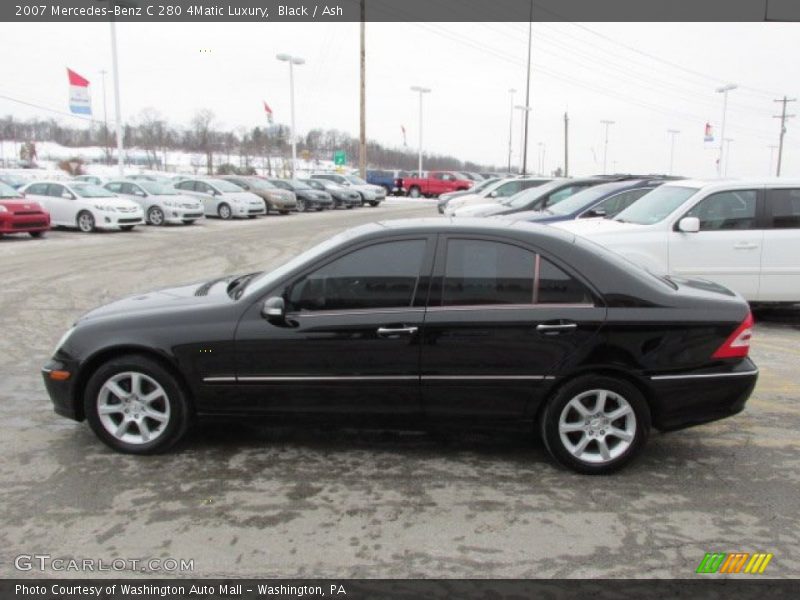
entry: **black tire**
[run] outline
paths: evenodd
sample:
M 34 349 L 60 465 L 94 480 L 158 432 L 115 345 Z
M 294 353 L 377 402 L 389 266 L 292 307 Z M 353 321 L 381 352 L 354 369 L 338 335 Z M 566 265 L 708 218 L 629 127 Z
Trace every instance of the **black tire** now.
M 265 216 L 269 216 L 270 212 L 272 209 L 272 207 L 269 202 L 265 201 Z
M 377 201 L 376 201 L 372 201 L 368 203 L 372 207 L 376 207 L 381 203 Z
M 119 452 L 140 455 L 153 454 L 165 451 L 179 441 L 185 434 L 189 427 L 191 414 L 190 405 L 182 387 L 173 374 L 157 362 L 145 356 L 133 354 L 113 358 L 99 367 L 92 375 L 86 385 L 83 398 L 85 415 L 93 431 L 101 441 L 111 448 Z M 101 420 L 98 408 L 101 390 L 109 379 L 129 372 L 143 374 L 162 388 L 165 393 L 164 398 L 156 401 L 169 408 L 169 416 L 162 430 L 157 433 L 155 438 L 148 442 L 136 443 L 129 443 L 118 438 L 108 430 Z M 129 426 L 125 431 L 132 433 L 131 429 L 135 429 L 141 438 L 141 432 L 138 425 Z M 119 412 L 121 421 L 123 417 Z
M 596 475 L 612 473 L 622 468 L 637 456 L 647 441 L 651 423 L 650 411 L 646 400 L 638 388 L 626 380 L 608 376 L 591 374 L 578 377 L 564 385 L 548 400 L 540 420 L 540 432 L 546 448 L 551 457 L 562 465 L 578 473 Z M 578 398 L 583 394 L 589 394 L 584 400 L 591 404 L 593 392 L 599 390 L 610 392 L 605 408 L 612 412 L 625 406 L 615 398 L 621 398 L 632 409 L 633 417 L 631 430 L 629 416 L 622 416 L 612 421 L 594 418 L 598 413 L 580 416 L 578 421 L 567 421 L 568 425 L 584 426 L 591 434 L 583 430 L 563 434 L 576 449 L 586 436 L 590 439 L 583 453 L 588 459 L 581 459 L 573 454 L 562 439 L 558 424 L 566 408 L 566 416 L 579 415 L 575 409 L 566 407 L 574 400 L 581 402 Z M 633 434 L 629 442 L 612 436 L 606 437 L 606 429 L 612 428 L 619 431 L 625 422 L 626 430 Z M 600 438 L 604 439 L 604 445 L 611 450 L 608 460 L 601 456 Z M 609 444 L 608 439 L 616 440 Z M 613 457 L 616 450 L 619 454 Z
M 43 231 L 38 231 L 34 232 L 28 232 L 31 237 L 34 238 L 41 238 L 45 236 L 45 232 Z
M 123 231 L 131 231 L 133 230 L 135 226 L 133 225 L 123 225 L 125 226 L 120 226 L 120 229 Z
M 352 204 L 347 204 L 346 207 L 346 209 L 350 210 L 354 208 L 354 205 Z
M 290 211 L 288 210 L 281 210 L 280 213 L 282 215 L 288 215 Z
M 76 225 L 81 232 L 86 233 L 90 233 L 95 231 L 96 226 L 94 216 L 88 211 L 84 210 L 84 211 L 79 212 L 76 218 Z
M 181 221 L 184 223 L 182 224 L 187 225 L 191 225 L 196 222 L 195 221 L 194 219 L 186 219 Z
M 226 220 L 230 220 L 233 216 L 231 207 L 226 203 L 221 203 L 218 208 L 218 215 L 220 219 Z
M 412 198 L 418 198 L 422 196 L 420 188 L 417 186 L 412 186 L 409 190 L 408 192 L 408 196 Z
M 301 198 L 297 198 L 296 203 L 296 209 L 298 213 L 306 212 L 307 208 L 306 202 L 305 200 Z
M 148 209 L 147 218 L 147 223 L 156 226 L 161 226 L 165 225 L 166 221 L 165 215 L 163 211 L 160 207 L 156 206 L 152 206 Z

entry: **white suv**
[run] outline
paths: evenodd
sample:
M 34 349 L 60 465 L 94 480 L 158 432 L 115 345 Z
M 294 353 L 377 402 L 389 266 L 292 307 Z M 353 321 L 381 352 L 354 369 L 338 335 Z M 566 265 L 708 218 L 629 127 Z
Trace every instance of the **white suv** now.
M 718 282 L 739 293 L 751 302 L 800 302 L 800 180 L 778 179 L 693 181 L 689 180 L 670 182 L 648 193 L 611 220 L 599 219 L 568 221 L 552 225 L 591 239 L 654 271 L 687 278 L 702 278 Z

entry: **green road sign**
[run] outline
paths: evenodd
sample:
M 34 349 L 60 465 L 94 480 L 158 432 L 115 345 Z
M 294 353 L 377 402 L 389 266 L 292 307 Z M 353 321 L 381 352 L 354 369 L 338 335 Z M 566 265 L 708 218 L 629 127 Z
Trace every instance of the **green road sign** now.
M 335 166 L 342 166 L 346 164 L 346 154 L 344 150 L 338 150 L 334 152 L 333 159 Z

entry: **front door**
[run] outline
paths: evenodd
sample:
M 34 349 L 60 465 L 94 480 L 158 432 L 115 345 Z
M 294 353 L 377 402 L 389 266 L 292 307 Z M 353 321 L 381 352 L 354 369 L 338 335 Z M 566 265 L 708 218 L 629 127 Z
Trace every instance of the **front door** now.
M 605 308 L 597 303 L 585 284 L 554 261 L 512 241 L 487 238 L 442 237 L 438 249 L 422 348 L 421 382 L 424 408 L 427 415 L 439 418 L 454 416 L 518 417 L 533 409 L 561 364 L 595 335 L 605 319 Z
M 236 333 L 237 381 L 241 401 L 265 412 L 344 412 L 360 414 L 419 414 L 419 342 L 424 320 L 424 301 L 432 260 L 434 236 L 419 236 L 363 245 L 344 251 L 334 258 L 316 266 L 279 289 L 270 291 L 251 306 L 241 320 Z M 273 323 L 260 314 L 264 300 L 273 296 L 283 296 L 287 311 L 285 322 Z
M 678 220 L 669 234 L 669 273 L 688 278 L 702 278 L 717 282 L 741 294 L 748 300 L 758 300 L 760 270 L 764 231 L 757 220 L 758 190 L 733 190 L 710 194 L 701 200 L 681 217 L 697 217 L 700 222 L 700 231 L 692 233 L 683 232 L 677 229 Z

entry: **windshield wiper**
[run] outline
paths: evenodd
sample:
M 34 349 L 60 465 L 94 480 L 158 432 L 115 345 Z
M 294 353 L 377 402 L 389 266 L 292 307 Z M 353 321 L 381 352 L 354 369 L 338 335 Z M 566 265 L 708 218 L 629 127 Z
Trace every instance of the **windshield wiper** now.
M 226 290 L 229 296 L 234 299 L 238 299 L 239 298 L 250 281 L 261 273 L 259 272 L 256 272 L 248 274 L 232 279 L 229 283 Z

